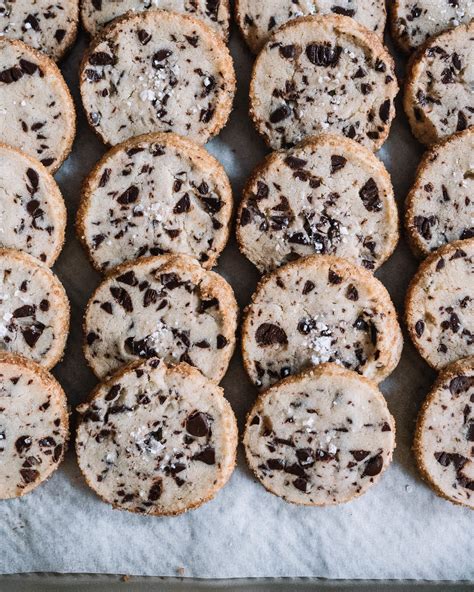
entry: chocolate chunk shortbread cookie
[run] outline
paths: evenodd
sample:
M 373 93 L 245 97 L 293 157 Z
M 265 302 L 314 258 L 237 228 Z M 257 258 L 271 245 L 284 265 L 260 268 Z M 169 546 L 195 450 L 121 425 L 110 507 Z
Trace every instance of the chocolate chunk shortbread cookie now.
M 103 378 L 121 366 L 141 358 L 159 357 L 168 363 L 185 362 L 196 367 L 211 380 L 219 382 L 225 373 L 235 346 L 235 335 L 237 320 L 237 305 L 230 285 L 218 274 L 204 270 L 192 257 L 181 255 L 165 255 L 146 258 L 120 266 L 109 275 L 97 289 L 89 301 L 85 316 L 85 355 L 92 369 L 99 378 Z
M 392 59 L 377 36 L 349 17 L 336 15 L 304 17 L 291 21 L 277 30 L 264 47 L 257 58 L 254 66 L 250 89 L 250 113 L 256 127 L 271 148 L 291 147 L 306 137 L 324 132 L 341 134 L 355 140 L 373 150 L 379 149 L 387 138 L 395 110 L 393 102 L 398 90 Z
M 415 254 L 420 257 L 424 257 L 444 244 L 461 239 L 474 238 L 474 127 L 449 137 L 426 153 L 418 168 L 416 180 L 407 197 L 405 223 L 410 244 Z
M 258 53 L 276 29 L 288 21 L 299 17 L 317 14 L 323 15 L 332 13 L 351 17 L 382 38 L 384 31 L 386 19 L 385 0 L 275 0 L 271 2 L 258 0 L 236 0 L 235 11 L 236 20 L 246 42 L 254 53 Z
M 273 153 L 256 169 L 245 187 L 237 222 L 237 236 L 241 250 L 263 273 L 289 261 L 314 253 L 339 255 L 374 271 L 393 253 L 398 239 L 398 213 L 389 176 L 383 164 L 369 150 L 342 136 L 323 135 L 307 139 L 293 149 Z
M 389 3 L 392 35 L 401 49 L 408 52 L 420 46 L 430 37 L 463 23 L 467 23 L 474 18 L 474 3 L 470 0 L 393 0 Z
M 90 487 L 105 501 L 120 509 L 152 515 L 176 515 L 197 507 L 213 498 L 229 479 L 235 465 L 237 442 L 237 427 L 234 414 L 221 389 L 207 379 L 197 370 L 183 363 L 170 368 L 155 358 L 125 368 L 95 390 L 89 403 L 80 406 L 81 420 L 77 431 L 76 448 L 80 467 Z
M 454 363 L 442 371 L 424 403 L 419 415 L 413 448 L 419 469 L 423 477 L 439 495 L 456 504 L 460 504 L 474 509 L 474 356 Z
M 33 490 L 50 476 L 62 461 L 68 436 L 68 417 L 66 397 L 61 387 L 52 375 L 36 364 L 20 356 L 0 352 L 0 499 L 8 499 L 21 496 Z
M 59 60 L 73 44 L 77 33 L 79 14 L 79 0 L 19 0 L 3 0 L 0 4 L 0 37 L 19 39 L 28 45 L 45 53 L 55 60 Z
M 362 495 L 377 482 L 390 463 L 395 445 L 395 424 L 382 394 L 373 382 L 335 364 L 328 363 L 281 381 L 260 395 L 247 418 L 244 443 L 248 464 L 264 487 L 286 501 L 303 505 L 324 506 L 344 503 Z
M 40 162 L 9 146 L 0 143 L 0 248 L 11 248 L 26 252 L 40 260 L 48 266 L 52 266 L 60 253 L 64 240 L 66 221 L 66 208 L 59 188 L 51 175 Z
M 474 20 L 468 24 L 457 27 L 432 38 L 414 54 L 410 63 L 404 97 L 404 107 L 414 135 L 421 143 L 430 145 L 456 132 L 463 131 L 474 124 Z
M 420 266 L 407 291 L 406 304 L 406 321 L 411 338 L 416 348 L 429 365 L 438 370 L 462 358 L 474 355 L 474 238 L 466 240 L 454 242 L 442 247 L 430 255 Z
M 235 77 L 232 59 L 222 39 L 200 20 L 168 11 L 147 11 L 136 14 L 129 14 L 114 21 L 93 42 L 84 56 L 80 70 L 80 83 L 82 99 L 89 123 L 105 143 L 114 145 L 137 135 L 152 132 L 172 132 L 189 137 L 202 145 L 218 133 L 226 123 L 231 110 L 235 89 Z
M 258 387 L 266 388 L 280 379 L 325 362 L 335 362 L 379 382 L 390 374 L 399 362 L 402 346 L 402 336 L 395 311 L 389 295 L 384 286 L 367 270 L 338 257 L 326 255 L 316 255 L 290 263 L 264 277 L 257 288 L 247 309 L 242 331 L 242 345 L 244 365 L 253 383 Z
M 20 41 L 0 38 L 0 114 L 2 125 L 0 138 L 3 143 L 13 146 L 36 158 L 53 173 L 57 170 L 70 152 L 75 134 L 75 108 L 67 86 L 57 66 L 50 58 Z
M 104 26 L 114 19 L 123 15 L 129 11 L 139 12 L 151 9 L 168 10 L 189 15 L 201 19 L 217 33 L 227 39 L 229 31 L 230 9 L 228 0 L 117 0 L 113 1 L 107 0 L 81 0 L 81 16 L 84 27 L 92 36 L 97 35 Z
M 13 250 L 0 249 L 0 350 L 21 355 L 36 362 L 47 369 L 52 368 L 62 357 L 66 342 L 69 328 L 69 303 L 64 288 L 50 269 L 28 254 Z
M 78 234 L 97 270 L 106 271 L 119 264 L 145 255 L 157 255 L 170 252 L 187 254 L 199 260 L 205 268 L 212 268 L 227 241 L 232 210 L 232 191 L 226 174 L 219 162 L 199 146 L 188 140 L 171 133 L 156 133 L 132 139 L 114 148 L 102 158 L 86 180 L 77 219 Z

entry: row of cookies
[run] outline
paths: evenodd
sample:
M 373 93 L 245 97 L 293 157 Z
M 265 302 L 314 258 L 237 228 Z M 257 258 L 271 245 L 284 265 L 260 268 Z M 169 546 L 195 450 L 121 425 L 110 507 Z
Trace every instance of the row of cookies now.
M 77 31 L 80 14 L 84 28 L 92 36 L 96 36 L 105 25 L 129 11 L 137 12 L 152 9 L 161 9 L 184 13 L 201 19 L 226 40 L 229 34 L 230 10 L 229 0 L 215 0 L 184 3 L 176 0 L 128 0 L 117 3 L 104 0 L 58 0 L 53 4 L 37 5 L 33 7 L 30 2 L 24 0 L 0 8 L 0 33 L 4 36 L 21 40 L 31 46 L 41 50 L 57 60 L 61 58 L 74 41 Z M 337 2 L 326 0 L 279 0 L 267 5 L 255 0 L 237 0 L 235 7 L 235 19 L 246 42 L 255 54 L 261 49 L 276 28 L 292 19 L 317 14 L 336 14 L 349 16 L 383 38 L 387 17 L 384 0 L 373 0 L 366 2 L 355 0 L 344 0 Z M 407 52 L 414 50 L 432 36 L 447 29 L 469 21 L 474 17 L 474 9 L 468 0 L 430 2 L 423 0 L 414 3 L 407 0 L 398 0 L 390 4 L 389 18 L 392 35 L 400 48 Z

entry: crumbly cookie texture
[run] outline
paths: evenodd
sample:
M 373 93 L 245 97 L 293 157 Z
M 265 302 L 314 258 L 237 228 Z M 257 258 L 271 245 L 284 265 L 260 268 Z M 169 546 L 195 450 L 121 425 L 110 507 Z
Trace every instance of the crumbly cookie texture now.
M 417 256 L 424 257 L 444 244 L 462 239 L 474 238 L 474 143 L 474 127 L 452 136 L 426 153 L 418 169 L 416 180 L 407 198 L 406 207 L 405 224 L 411 247 Z
M 389 3 L 392 35 L 402 49 L 407 52 L 412 51 L 424 43 L 427 39 L 448 29 L 470 21 L 474 16 L 474 5 L 471 0 L 394 0 Z
M 241 250 L 263 273 L 288 262 L 310 254 L 331 254 L 346 258 L 371 270 L 378 268 L 392 253 L 398 240 L 398 213 L 389 176 L 383 164 L 369 150 L 342 136 L 323 135 L 305 140 L 293 149 L 273 153 L 256 169 L 246 185 L 240 207 L 237 224 L 237 236 Z
M 257 288 L 247 309 L 242 331 L 242 345 L 244 365 L 253 383 L 258 387 L 266 388 L 280 379 L 325 362 L 335 362 L 378 382 L 388 376 L 398 364 L 402 347 L 402 336 L 393 305 L 385 288 L 370 272 L 343 259 L 327 255 L 316 255 L 293 262 L 264 277 Z
M 0 499 L 7 499 L 19 497 L 33 490 L 50 476 L 56 469 L 63 458 L 68 436 L 68 418 L 66 397 L 60 385 L 51 375 L 38 365 L 20 356 L 0 352 L 0 459 Z
M 408 289 L 406 301 L 406 321 L 411 338 L 416 348 L 429 365 L 438 370 L 462 358 L 474 355 L 474 308 L 473 304 L 474 284 L 474 238 L 448 244 L 430 255 L 420 266 Z
M 432 38 L 415 53 L 410 63 L 404 97 L 404 107 L 414 135 L 423 144 L 430 145 L 443 139 L 456 132 L 463 131 L 474 124 L 474 101 L 472 89 L 474 82 L 474 20 L 468 24 L 457 27 Z
M 80 70 L 80 83 L 82 99 L 89 123 L 105 143 L 114 145 L 137 135 L 152 132 L 174 132 L 203 144 L 218 133 L 225 124 L 230 113 L 235 91 L 235 77 L 232 59 L 223 40 L 200 20 L 172 12 L 162 11 L 148 11 L 119 18 L 106 28 L 100 36 L 93 41 L 82 62 Z
M 85 355 L 92 369 L 99 378 L 109 375 L 123 365 L 141 358 L 159 357 L 167 363 L 185 362 L 196 367 L 212 381 L 219 382 L 225 373 L 235 346 L 235 334 L 237 322 L 237 305 L 230 285 L 218 274 L 205 270 L 193 259 L 187 256 L 162 255 L 143 259 L 120 266 L 104 280 L 92 296 L 87 307 L 85 318 Z
M 246 42 L 254 53 L 258 53 L 269 39 L 274 31 L 279 27 L 290 20 L 300 17 L 318 14 L 322 15 L 331 14 L 337 14 L 351 17 L 382 38 L 384 32 L 386 17 L 385 0 L 274 0 L 270 2 L 262 2 L 258 0 L 236 0 L 235 14 L 238 25 Z
M 96 36 L 106 24 L 130 11 L 139 12 L 150 9 L 168 10 L 189 15 L 202 20 L 217 33 L 227 40 L 229 32 L 230 9 L 229 0 L 121 0 L 112 2 L 108 0 L 81 0 L 81 16 L 84 27 L 92 36 Z
M 474 356 L 454 363 L 441 372 L 432 390 L 425 401 L 419 415 L 413 447 L 419 469 L 423 477 L 439 495 L 456 504 L 462 504 L 474 510 Z
M 49 266 L 53 265 L 61 250 L 64 240 L 66 221 L 66 208 L 59 188 L 51 175 L 40 162 L 9 146 L 0 143 L 0 248 L 10 248 L 26 252 Z
M 255 62 L 250 89 L 250 113 L 256 127 L 271 148 L 291 147 L 310 135 L 317 135 L 324 132 L 341 134 L 355 140 L 373 150 L 380 148 L 388 134 L 395 111 L 393 102 L 398 90 L 392 59 L 377 36 L 346 16 L 333 15 L 305 17 L 291 21 L 277 30 L 261 51 Z
M 90 487 L 105 501 L 120 509 L 152 515 L 175 515 L 197 507 L 214 497 L 229 479 L 235 465 L 237 442 L 237 427 L 234 414 L 221 389 L 207 379 L 197 370 L 183 363 L 171 368 L 156 358 L 127 367 L 95 390 L 89 403 L 80 406 L 81 419 L 78 429 L 76 443 L 79 465 Z
M 73 45 L 77 33 L 79 14 L 78 0 L 18 0 L 3 0 L 0 4 L 0 37 L 19 39 L 28 45 L 45 53 L 55 60 L 61 59 L 67 50 Z
M 53 173 L 57 170 L 70 152 L 75 133 L 75 111 L 73 102 L 67 86 L 59 70 L 53 61 L 45 55 L 29 47 L 21 41 L 0 38 L 0 115 L 2 123 L 1 142 L 13 146 L 36 158 Z
M 0 249 L 0 351 L 21 355 L 48 369 L 52 368 L 62 357 L 66 342 L 69 328 L 69 303 L 63 286 L 50 269 L 31 256 L 16 250 Z
M 232 211 L 232 191 L 225 171 L 218 161 L 195 143 L 171 133 L 157 133 L 135 138 L 116 147 L 104 156 L 86 180 L 77 219 L 77 232 L 97 270 L 106 271 L 119 264 L 139 257 L 167 253 L 183 253 L 194 257 L 206 268 L 212 268 L 227 242 Z
M 260 395 L 247 418 L 244 443 L 248 464 L 260 482 L 271 492 L 289 502 L 305 505 L 324 506 L 344 503 L 362 495 L 377 482 L 390 463 L 395 445 L 395 424 L 383 396 L 374 383 L 335 364 L 324 364 L 319 367 L 281 381 Z

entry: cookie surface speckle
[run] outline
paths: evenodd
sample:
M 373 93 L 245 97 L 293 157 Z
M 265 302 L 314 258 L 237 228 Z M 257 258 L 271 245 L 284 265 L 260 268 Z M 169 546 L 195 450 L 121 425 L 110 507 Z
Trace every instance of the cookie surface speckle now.
M 247 43 L 254 53 L 258 52 L 268 40 L 274 31 L 279 27 L 290 20 L 304 16 L 314 15 L 337 14 L 353 18 L 368 29 L 377 33 L 378 37 L 383 37 L 386 18 L 385 0 L 272 0 L 272 2 L 263 2 L 259 0 L 236 0 L 235 14 L 237 22 Z
M 315 255 L 290 263 L 265 276 L 257 288 L 247 309 L 242 331 L 242 348 L 245 367 L 253 383 L 260 388 L 265 388 L 281 379 L 325 362 L 336 362 L 378 382 L 390 374 L 399 362 L 402 345 L 402 336 L 393 305 L 385 288 L 370 272 L 341 258 L 325 255 Z
M 150 9 L 168 10 L 185 14 L 201 19 L 214 30 L 226 39 L 228 35 L 230 14 L 229 0 L 123 0 L 119 2 L 107 0 L 81 0 L 81 16 L 85 29 L 93 36 L 97 35 L 104 25 L 130 11 L 139 12 Z
M 14 250 L 0 249 L 0 350 L 21 355 L 36 362 L 47 369 L 52 368 L 62 357 L 69 329 L 69 303 L 63 287 L 51 270 L 30 255 Z
M 42 164 L 22 152 L 0 143 L 0 248 L 10 248 L 23 251 L 35 257 L 47 265 L 52 266 L 58 256 L 63 244 L 66 224 L 66 208 L 58 186 L 52 177 Z
M 406 320 L 412 341 L 422 357 L 434 368 L 439 370 L 460 359 L 474 354 L 474 308 L 473 304 L 474 284 L 474 238 L 448 244 L 431 254 L 420 266 L 408 289 L 406 301 Z
M 474 238 L 474 127 L 452 136 L 426 153 L 418 169 L 416 180 L 407 197 L 405 223 L 409 240 L 415 254 L 423 257 L 444 244 L 458 240 Z
M 33 490 L 52 474 L 63 459 L 68 435 L 68 418 L 66 397 L 59 383 L 47 372 L 37 365 L 20 356 L 0 352 L 0 499 L 8 499 L 21 496 Z
M 322 135 L 305 141 L 289 151 L 272 153 L 254 172 L 245 187 L 237 222 L 237 236 L 242 252 L 263 272 L 269 271 L 289 261 L 311 254 L 329 254 L 344 257 L 371 270 L 378 268 L 392 253 L 398 238 L 398 213 L 389 176 L 384 166 L 369 150 L 342 136 Z
M 430 145 L 454 133 L 463 131 L 474 124 L 474 95 L 472 89 L 474 82 L 474 20 L 468 24 L 457 27 L 430 39 L 413 57 L 408 70 L 404 99 L 404 107 L 414 135 L 421 143 Z
M 6 0 L 0 4 L 0 36 L 13 39 L 19 39 L 28 45 L 45 53 L 55 60 L 59 60 L 74 42 L 77 32 L 79 13 L 78 0 L 28 0 Z
M 392 0 L 389 4 L 391 9 L 390 16 L 392 35 L 402 49 L 408 52 L 420 46 L 430 37 L 440 33 L 445 30 L 470 21 L 474 16 L 474 5 L 472 0 Z
M 86 248 L 95 267 L 100 271 L 106 271 L 119 264 L 139 257 L 167 253 L 184 253 L 197 259 L 206 268 L 211 268 L 227 242 L 232 206 L 232 191 L 223 167 L 201 147 L 173 133 L 141 136 L 116 147 L 104 156 L 86 180 L 77 220 L 78 234 Z
M 257 128 L 269 146 L 275 149 L 293 146 L 308 136 L 323 133 L 337 133 L 354 140 L 373 150 L 379 149 L 387 137 L 395 111 L 393 101 L 398 90 L 392 59 L 377 36 L 346 16 L 333 15 L 305 17 L 291 21 L 277 30 L 259 54 L 254 65 L 250 90 L 250 114 Z
M 419 468 L 423 476 L 439 495 L 451 501 L 474 509 L 474 356 L 452 364 L 442 371 L 423 405 L 418 418 L 416 433 L 413 447 Z
M 175 515 L 197 507 L 211 499 L 228 480 L 234 468 L 237 443 L 237 426 L 232 410 L 221 389 L 207 379 L 198 371 L 185 364 L 167 368 L 163 362 L 155 358 L 124 369 L 95 390 L 89 403 L 79 407 L 81 419 L 78 429 L 76 443 L 79 465 L 90 487 L 103 499 L 117 508 L 152 515 Z
M 305 505 L 324 506 L 345 503 L 363 494 L 376 483 L 390 462 L 395 444 L 395 425 L 384 398 L 375 384 L 335 364 L 324 364 L 318 367 L 282 381 L 261 394 L 248 416 L 244 438 L 244 444 L 248 463 L 257 478 L 268 490 L 289 502 Z
M 237 318 L 237 307 L 231 287 L 221 276 L 205 270 L 192 258 L 182 255 L 165 255 L 146 258 L 120 266 L 106 278 L 91 297 L 85 315 L 85 355 L 94 372 L 101 379 L 123 365 L 141 359 L 158 356 L 167 363 L 185 362 L 196 367 L 210 379 L 219 382 L 225 373 L 234 349 Z
M 218 133 L 225 124 L 229 116 L 235 91 L 235 77 L 232 59 L 222 39 L 198 19 L 167 11 L 147 11 L 119 18 L 106 28 L 92 43 L 83 60 L 80 71 L 80 82 L 82 101 L 90 124 L 105 143 L 114 145 L 141 134 L 153 132 L 174 132 L 203 144 Z
M 2 142 L 17 148 L 36 158 L 51 172 L 55 172 L 70 152 L 75 133 L 75 108 L 67 86 L 57 66 L 45 55 L 29 47 L 20 41 L 0 38 L 0 116 L 2 120 Z

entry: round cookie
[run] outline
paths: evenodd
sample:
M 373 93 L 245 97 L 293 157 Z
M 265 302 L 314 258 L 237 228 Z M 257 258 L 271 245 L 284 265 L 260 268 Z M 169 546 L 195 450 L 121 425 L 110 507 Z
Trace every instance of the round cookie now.
M 141 358 L 159 357 L 167 363 L 185 362 L 196 367 L 211 380 L 219 382 L 226 371 L 235 346 L 235 336 L 237 320 L 237 305 L 230 285 L 218 274 L 205 270 L 192 258 L 182 255 L 165 255 L 143 259 L 117 267 L 96 290 L 89 301 L 84 319 L 85 339 L 84 351 L 87 360 L 95 374 L 100 378 L 107 376 L 123 365 Z
M 264 273 L 288 262 L 314 253 L 336 255 L 350 260 L 372 270 L 378 268 L 394 251 L 398 238 L 398 214 L 390 178 L 383 164 L 369 150 L 342 136 L 323 135 L 309 138 L 290 150 L 272 153 L 253 173 L 244 190 L 237 221 L 237 237 L 242 252 Z
M 235 76 L 232 59 L 222 39 L 198 19 L 166 11 L 148 11 L 119 18 L 106 28 L 100 36 L 94 40 L 83 58 L 80 70 L 80 85 L 83 104 L 89 123 L 105 143 L 115 145 L 137 135 L 152 132 L 173 132 L 190 138 L 201 145 L 219 133 L 229 117 L 235 92 Z
M 442 247 L 428 257 L 420 266 L 409 286 L 406 299 L 406 321 L 410 336 L 416 348 L 429 365 L 437 370 L 441 370 L 449 364 L 465 357 L 474 355 L 474 308 L 473 304 L 474 284 L 474 238 L 463 241 L 457 241 Z
M 0 249 L 0 351 L 21 355 L 50 370 L 62 357 L 66 342 L 69 328 L 69 305 L 67 296 L 62 285 L 50 269 L 28 254 L 13 250 Z
M 386 19 L 386 10 L 384 0 L 326 0 L 274 0 L 270 2 L 262 2 L 258 0 L 236 0 L 235 15 L 237 23 L 246 42 L 254 53 L 258 53 L 276 29 L 288 21 L 299 17 L 317 14 L 324 15 L 332 13 L 351 17 L 370 30 L 377 33 L 379 37 L 383 38 Z
M 309 135 L 317 135 L 324 132 L 337 133 L 353 139 L 374 151 L 380 148 L 387 137 L 395 111 L 393 102 L 398 90 L 392 59 L 377 36 L 346 16 L 332 15 L 304 17 L 289 22 L 276 31 L 257 57 L 253 70 L 250 88 L 250 114 L 257 128 L 269 146 L 275 149 L 293 146 Z
M 38 159 L 51 172 L 56 172 L 70 152 L 75 134 L 75 108 L 67 86 L 58 68 L 52 60 L 40 52 L 29 47 L 19 40 L 0 39 L 0 60 L 2 65 L 0 72 L 0 115 L 2 123 L 1 142 L 13 146 Z
M 464 505 L 474 510 L 474 356 L 454 363 L 442 371 L 425 401 L 419 414 L 413 448 L 419 469 L 423 477 L 427 481 L 437 494 L 456 504 Z
M 12 39 L 19 39 L 28 45 L 45 53 L 55 60 L 61 59 L 65 53 L 73 44 L 76 38 L 79 16 L 79 0 L 36 0 L 32 2 L 28 0 L 4 0 L 0 5 L 0 36 Z
M 53 376 L 36 364 L 20 356 L 0 352 L 0 452 L 2 460 L 0 464 L 0 499 L 9 499 L 21 496 L 33 490 L 44 481 L 56 470 L 63 458 L 68 436 L 68 417 L 66 396 L 60 385 Z
M 77 217 L 77 231 L 97 271 L 106 271 L 119 264 L 142 256 L 169 253 L 183 253 L 198 259 L 205 268 L 212 268 L 227 241 L 232 210 L 232 191 L 224 168 L 201 147 L 186 139 L 171 133 L 156 133 L 132 139 L 114 148 L 102 158 L 85 181 L 82 198 Z
M 392 36 L 403 51 L 410 52 L 423 44 L 427 39 L 448 29 L 470 21 L 474 16 L 474 5 L 471 0 L 393 0 L 389 5 Z
M 82 416 L 77 430 L 76 447 L 80 467 L 90 487 L 105 501 L 120 509 L 153 515 L 176 515 L 197 507 L 212 499 L 228 480 L 234 469 L 238 436 L 236 420 L 230 405 L 223 395 L 223 390 L 208 380 L 197 370 L 184 363 L 170 368 L 156 358 L 126 367 L 96 389 L 93 393 L 90 402 L 78 408 Z
M 84 27 L 92 36 L 96 36 L 106 24 L 130 11 L 139 12 L 150 9 L 168 10 L 185 14 L 202 20 L 217 33 L 227 40 L 229 32 L 230 9 L 229 0 L 123 0 L 112 2 L 108 0 L 81 0 L 81 16 Z
M 447 243 L 462 239 L 474 238 L 474 157 L 474 127 L 449 137 L 426 153 L 419 166 L 415 182 L 408 195 L 406 204 L 405 225 L 410 244 L 415 255 L 424 257 L 434 250 Z
M 403 343 L 396 313 L 387 290 L 370 272 L 343 259 L 327 255 L 316 255 L 290 263 L 263 278 L 257 288 L 247 309 L 242 331 L 242 348 L 244 365 L 251 380 L 257 387 L 266 388 L 279 380 L 325 362 L 335 362 L 379 383 L 394 370 L 400 358 Z
M 10 248 L 26 252 L 49 266 L 54 264 L 63 246 L 66 222 L 66 209 L 60 190 L 53 177 L 40 162 L 9 146 L 0 143 L 0 248 Z
M 456 132 L 463 131 L 474 124 L 474 102 L 472 88 L 474 81 L 474 19 L 470 24 L 458 26 L 431 39 L 415 53 L 410 62 L 405 89 L 404 106 L 413 134 L 422 144 L 431 145 Z
M 362 495 L 377 482 L 390 463 L 395 445 L 395 423 L 382 394 L 374 383 L 335 364 L 328 363 L 281 381 L 260 395 L 248 416 L 243 440 L 248 464 L 257 478 L 267 490 L 288 502 L 310 506 L 326 506 L 344 503 Z

